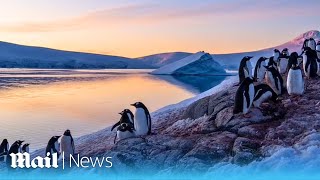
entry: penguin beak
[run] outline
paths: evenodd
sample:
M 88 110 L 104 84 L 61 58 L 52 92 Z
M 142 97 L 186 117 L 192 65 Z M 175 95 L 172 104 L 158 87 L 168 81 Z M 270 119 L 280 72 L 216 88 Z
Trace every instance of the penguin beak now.
M 253 56 L 248 56 L 248 60 L 249 59 L 253 58 Z
M 130 104 L 131 106 L 135 106 L 135 104 Z

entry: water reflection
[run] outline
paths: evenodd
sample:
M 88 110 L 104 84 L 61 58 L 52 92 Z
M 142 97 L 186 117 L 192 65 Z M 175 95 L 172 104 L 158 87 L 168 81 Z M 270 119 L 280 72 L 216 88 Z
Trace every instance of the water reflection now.
M 1 121 L 0 130 L 0 139 L 8 138 L 11 143 L 18 139 L 24 140 L 30 143 L 32 150 L 45 146 L 52 135 L 61 135 L 67 128 L 71 129 L 75 137 L 94 132 L 110 125 L 120 118 L 118 112 L 125 108 L 131 108 L 129 104 L 137 101 L 141 101 L 145 103 L 152 112 L 166 105 L 178 102 L 191 97 L 220 83 L 225 77 L 183 77 L 157 76 L 149 75 L 147 70 L 42 70 L 22 69 L 8 70 L 0 70 L 0 117 Z

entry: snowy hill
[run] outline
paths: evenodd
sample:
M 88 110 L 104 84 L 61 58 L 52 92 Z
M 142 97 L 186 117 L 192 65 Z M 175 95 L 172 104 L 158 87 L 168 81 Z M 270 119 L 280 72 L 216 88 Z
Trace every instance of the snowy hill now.
M 0 42 L 0 67 L 9 68 L 66 68 L 71 69 L 78 68 L 83 69 L 92 68 L 113 68 L 117 69 L 124 68 L 130 69 L 143 68 L 152 68 L 143 62 L 133 59 L 121 57 L 95 54 L 75 52 L 58 50 L 40 47 L 36 47 L 20 45 L 4 42 Z
M 193 53 L 181 52 L 170 52 L 168 53 L 163 53 L 151 55 L 143 57 L 137 58 L 137 59 L 150 65 L 155 68 L 159 68 L 160 67 L 174 62 L 184 58 L 192 54 Z
M 197 75 L 201 74 L 210 75 L 217 75 L 226 74 L 225 70 L 223 68 L 220 64 L 213 60 L 212 56 L 209 54 L 202 51 L 196 53 L 174 62 L 161 67 L 158 69 L 152 72 L 152 74 L 172 74 Z
M 299 53 L 301 49 L 303 42 L 306 38 L 313 38 L 320 41 L 320 32 L 317 30 L 312 30 L 307 32 L 300 35 L 292 40 L 281 45 L 260 50 L 256 51 L 236 53 L 224 54 L 212 54 L 213 59 L 222 65 L 224 68 L 232 70 L 237 70 L 239 63 L 243 57 L 247 55 L 254 56 L 253 61 L 254 63 L 260 56 L 264 56 L 268 57 L 272 56 L 273 49 L 278 48 L 280 51 L 285 48 L 288 48 L 290 52 L 295 51 Z M 157 54 L 139 58 L 138 59 L 156 68 L 179 60 L 192 54 L 191 53 L 183 52 L 174 52 L 170 53 Z
M 299 53 L 301 52 L 301 48 L 305 39 L 308 38 L 313 38 L 317 41 L 318 40 L 320 40 L 320 32 L 316 30 L 312 30 L 302 34 L 292 40 L 281 45 L 256 51 L 239 53 L 223 54 L 214 54 L 212 55 L 214 59 L 218 62 L 224 67 L 228 69 L 237 69 L 239 64 L 239 63 L 243 57 L 244 56 L 254 56 L 253 61 L 254 62 L 259 59 L 259 57 L 263 56 L 268 57 L 272 56 L 273 52 L 273 49 L 279 49 L 280 51 L 285 48 L 288 48 L 290 53 L 295 51 Z

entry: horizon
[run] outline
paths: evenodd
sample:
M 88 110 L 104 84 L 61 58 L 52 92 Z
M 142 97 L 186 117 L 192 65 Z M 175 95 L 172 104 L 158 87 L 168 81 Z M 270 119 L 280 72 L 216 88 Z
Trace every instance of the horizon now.
M 207 0 L 202 2 L 186 1 L 182 4 L 177 1 L 149 2 L 144 0 L 107 2 L 101 0 L 81 1 L 72 0 L 67 2 L 60 0 L 53 2 L 46 0 L 39 2 L 32 0 L 22 4 L 20 0 L 5 1 L 2 5 L 0 24 L 0 40 L 5 42 L 30 46 L 42 47 L 61 50 L 101 54 L 134 58 L 162 53 L 175 52 L 197 52 L 201 50 L 215 54 L 223 54 L 254 51 L 279 45 L 291 40 L 301 34 L 311 30 L 318 30 L 317 20 L 320 16 L 317 12 L 317 4 L 320 5 L 319 1 L 310 0 L 305 2 L 283 0 L 275 2 L 256 2 L 249 0 L 234 1 L 236 0 L 220 1 Z

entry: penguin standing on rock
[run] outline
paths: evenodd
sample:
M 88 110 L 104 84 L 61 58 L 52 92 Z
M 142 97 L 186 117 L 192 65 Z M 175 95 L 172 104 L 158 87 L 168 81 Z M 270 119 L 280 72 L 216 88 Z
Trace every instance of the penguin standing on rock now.
M 252 67 L 250 59 L 253 57 L 251 56 L 246 56 L 241 60 L 238 72 L 239 74 L 239 85 L 245 78 L 249 77 L 252 77 Z
M 49 152 L 51 154 L 47 157 L 50 157 L 51 161 L 51 165 L 52 163 L 52 155 L 53 153 L 57 153 L 59 158 L 59 154 L 60 154 L 58 150 L 59 149 L 59 145 L 58 140 L 61 136 L 52 136 L 48 142 L 47 146 L 46 147 L 46 153 L 45 155 L 46 157 Z
M 266 70 L 266 68 L 264 66 L 266 65 L 265 61 L 269 58 L 264 57 L 260 57 L 257 62 L 255 67 L 254 74 L 254 80 L 258 82 L 262 82 L 265 76 Z
M 289 53 L 287 48 L 283 49 L 279 58 L 279 60 L 277 64 L 277 67 L 280 74 L 285 74 L 287 69 L 289 57 Z
M 304 47 L 303 62 L 303 67 L 305 76 L 309 78 L 312 78 L 317 76 L 318 70 L 319 66 L 318 68 L 317 56 L 317 52 L 316 51 L 311 49 L 310 47 L 306 47 L 305 49 Z
M 114 143 L 116 143 L 116 142 L 117 136 L 119 140 L 127 139 L 128 138 L 135 137 L 135 132 L 134 127 L 132 123 L 122 123 L 118 126 L 117 130 L 117 133 L 114 139 Z
M 12 160 L 10 154 L 12 153 L 16 154 L 21 152 L 21 144 L 25 141 L 18 140 L 14 142 L 11 146 L 7 154 L 6 163 L 8 167 L 11 167 L 11 164 Z
M 133 104 L 131 104 L 132 107 L 133 105 L 136 109 L 134 117 L 134 128 L 136 132 L 136 135 L 140 136 L 143 135 L 150 135 L 151 133 L 151 117 L 149 111 L 145 105 L 141 102 L 137 102 Z
M 288 73 L 287 82 L 287 90 L 289 95 L 301 95 L 304 93 L 305 87 L 304 81 L 301 69 L 300 68 L 297 64 L 293 64 Z
M 2 143 L 0 145 L 0 162 L 5 161 L 6 156 L 9 149 L 9 144 L 7 139 L 3 139 Z
M 269 86 L 275 91 L 277 95 L 280 95 L 284 93 L 284 89 L 282 76 L 280 74 L 273 66 L 269 67 L 266 66 L 266 71 L 267 69 L 266 76 L 266 81 Z
M 124 109 L 123 111 L 119 113 L 121 115 L 120 122 L 119 120 L 116 124 L 115 123 L 111 129 L 112 132 L 113 130 L 113 129 L 119 126 L 123 123 L 127 123 L 132 125 L 133 127 L 134 125 L 134 116 L 132 112 L 128 109 Z
M 31 144 L 27 143 L 23 145 L 21 149 L 21 153 L 25 153 L 25 152 L 29 153 L 29 145 Z
M 234 114 L 243 113 L 244 117 L 248 118 L 251 117 L 247 115 L 252 105 L 254 98 L 255 92 L 253 82 L 254 82 L 252 78 L 251 77 L 247 77 L 240 85 L 237 91 L 236 91 L 234 107 L 233 112 Z
M 271 87 L 266 84 L 259 84 L 254 87 L 255 91 L 255 96 L 253 102 L 254 107 L 260 108 L 260 105 L 264 102 L 270 99 L 274 102 L 276 102 L 278 96 Z
M 61 138 L 60 147 L 60 152 L 62 153 L 64 152 L 65 159 L 69 160 L 70 156 L 70 155 L 74 155 L 75 153 L 75 149 L 74 142 L 73 138 L 69 129 L 67 129 L 64 133 Z
M 318 66 L 318 73 L 317 73 L 319 77 L 320 75 L 320 41 L 318 41 L 317 44 L 316 48 L 317 56 L 318 60 L 317 58 Z

